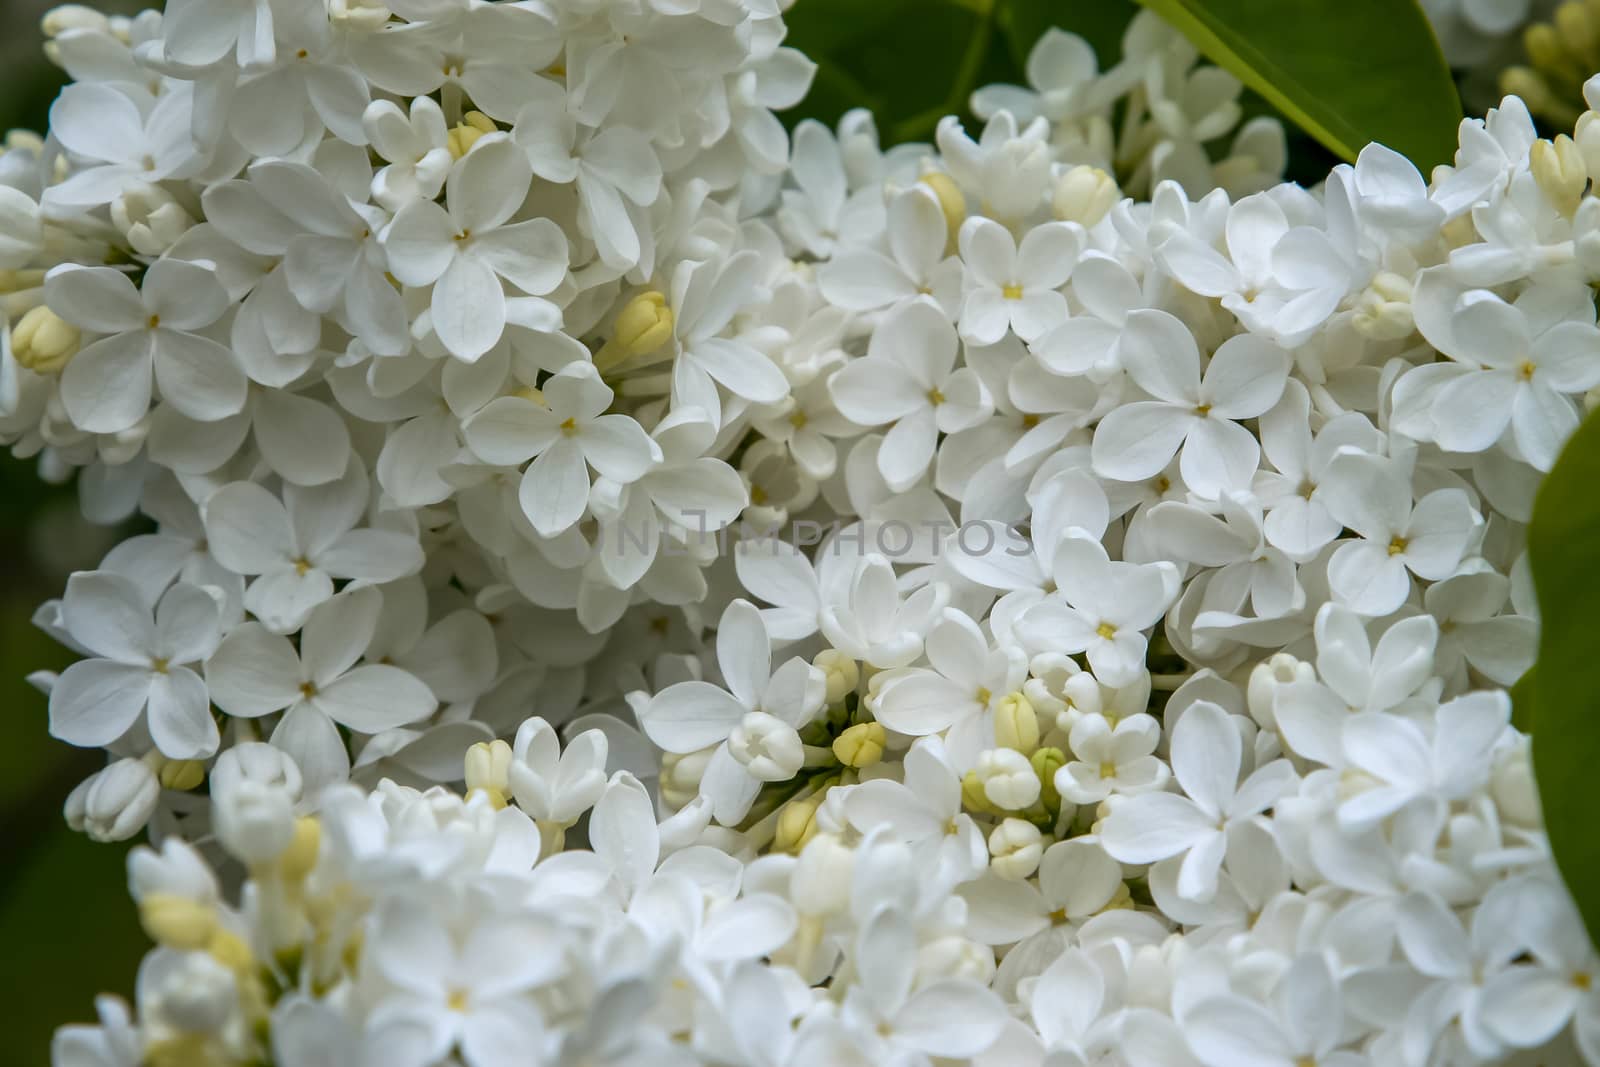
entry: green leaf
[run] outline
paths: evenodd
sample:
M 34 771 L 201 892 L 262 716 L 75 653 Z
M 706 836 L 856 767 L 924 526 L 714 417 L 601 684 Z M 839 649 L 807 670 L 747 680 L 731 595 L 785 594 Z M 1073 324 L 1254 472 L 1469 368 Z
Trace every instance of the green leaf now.
M 1527 540 L 1541 620 L 1537 680 L 1533 695 L 1535 732 L 1531 755 L 1553 857 L 1587 925 L 1591 940 L 1600 943 L 1600 835 L 1593 830 L 1600 815 L 1600 794 L 1595 787 L 1600 760 L 1600 687 L 1595 680 L 1596 611 L 1600 606 L 1600 569 L 1595 562 L 1600 543 L 1600 496 L 1593 489 L 1600 481 L 1600 418 L 1590 417 L 1570 440 L 1538 492 Z
M 1348 161 L 1369 141 L 1377 141 L 1409 157 L 1424 173 L 1453 157 L 1461 111 L 1459 97 L 1435 36 L 1415 0 L 1224 0 L 1140 0 L 1185 34 L 1209 58 L 1262 94 L 1288 118 Z
M 1524 674 L 1510 689 L 1513 705 L 1512 720 L 1514 725 L 1524 733 L 1532 734 L 1535 720 L 1535 704 L 1537 689 L 1536 668 L 1530 667 Z

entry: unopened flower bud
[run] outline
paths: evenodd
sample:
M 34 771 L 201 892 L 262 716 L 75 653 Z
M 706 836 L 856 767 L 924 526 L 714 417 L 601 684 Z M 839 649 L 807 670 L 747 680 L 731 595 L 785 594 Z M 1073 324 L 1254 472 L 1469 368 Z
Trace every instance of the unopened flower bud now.
M 11 339 L 13 355 L 19 365 L 40 374 L 57 374 L 79 350 L 82 335 L 77 327 L 71 325 L 46 306 L 40 305 L 29 310 L 13 328 Z
M 141 925 L 151 939 L 164 947 L 187 951 L 203 949 L 209 942 L 217 929 L 217 916 L 214 908 L 185 896 L 167 893 L 149 893 L 138 902 Z
M 996 876 L 1013 881 L 1020 881 L 1032 875 L 1038 868 L 1043 852 L 1042 834 L 1036 826 L 1021 819 L 1006 818 L 989 834 L 988 845 L 991 856 L 990 868 Z
M 873 721 L 855 724 L 844 731 L 833 741 L 832 750 L 836 758 L 848 767 L 862 768 L 871 766 L 881 761 L 887 739 L 887 732 L 880 722 Z
M 458 160 L 464 157 L 482 137 L 488 134 L 498 132 L 498 127 L 488 116 L 478 111 L 469 111 L 463 117 L 463 121 L 450 130 L 447 136 L 447 146 L 453 158 Z
M 304 816 L 295 820 L 293 836 L 288 846 L 278 858 L 279 873 L 287 882 L 298 883 L 304 880 L 315 867 L 320 852 L 321 838 L 321 825 L 318 819 L 312 816 Z
M 1415 328 L 1412 307 L 1412 287 L 1407 279 L 1392 272 L 1380 271 L 1358 297 L 1352 323 L 1356 330 L 1371 340 L 1397 340 L 1409 336 Z
M 467 793 L 482 792 L 487 796 L 495 809 L 504 808 L 507 803 L 510 769 L 514 756 L 513 748 L 504 741 L 499 739 L 489 742 L 480 742 L 468 747 L 465 757 L 465 782 Z
M 604 373 L 630 359 L 655 352 L 672 338 L 675 319 L 664 294 L 656 290 L 649 290 L 633 296 L 616 317 L 611 336 L 595 357 L 596 368 Z
M 987 986 L 994 976 L 996 969 L 994 951 L 967 938 L 956 935 L 947 935 L 932 939 L 919 947 L 913 981 L 914 987 L 919 989 L 938 981 L 951 978 L 966 979 Z
M 1070 168 L 1057 180 L 1052 200 L 1054 215 L 1058 220 L 1075 222 L 1086 227 L 1092 227 L 1102 219 L 1122 196 L 1113 176 L 1096 167 L 1082 164 Z
M 82 783 L 67 799 L 66 814 L 69 825 L 85 833 L 93 840 L 105 842 L 126 840 L 143 829 L 156 809 L 160 794 L 160 785 L 149 763 L 142 759 L 125 758 L 107 766 Z
M 1577 208 L 1588 183 L 1588 173 L 1582 153 L 1573 139 L 1563 134 L 1551 140 L 1538 140 L 1531 146 L 1529 158 L 1530 169 L 1540 189 L 1556 210 L 1565 217 L 1570 217 Z
M 778 852 L 799 853 L 818 832 L 815 816 L 826 790 L 808 797 L 790 801 L 780 810 L 772 849 Z
M 124 190 L 110 206 L 112 220 L 134 250 L 146 256 L 157 257 L 165 253 L 197 222 L 171 194 L 161 187 L 140 182 Z
M 1277 692 L 1284 686 L 1293 682 L 1315 680 L 1315 672 L 1311 664 L 1301 661 L 1288 653 L 1278 653 L 1254 667 L 1249 677 L 1247 688 L 1247 707 L 1252 718 L 1261 728 L 1275 730 L 1276 722 L 1273 707 Z
M 1002 810 L 1015 811 L 1027 809 L 1039 800 L 1041 788 L 1040 780 L 1026 756 L 1011 749 L 991 749 L 980 755 L 974 771 L 983 783 L 985 796 L 994 806 Z
M 1573 138 L 1583 159 L 1586 171 L 1591 175 L 1600 174 L 1600 112 L 1589 110 L 1580 115 L 1575 126 Z
M 162 764 L 158 777 L 162 788 L 178 791 L 188 791 L 196 788 L 206 779 L 205 764 L 198 760 L 170 760 Z
M 1523 828 L 1534 828 L 1542 825 L 1542 813 L 1530 755 L 1530 738 L 1522 737 L 1517 745 L 1507 747 L 1497 755 L 1490 782 L 1491 792 L 1503 818 L 1508 822 Z
M 813 665 L 823 672 L 826 678 L 826 702 L 830 705 L 836 705 L 842 702 L 849 693 L 855 691 L 860 679 L 860 668 L 856 660 L 838 650 L 829 648 L 822 651 L 813 659 Z
M 328 17 L 332 24 L 360 32 L 370 32 L 378 30 L 390 20 L 391 12 L 382 0 L 328 0 Z
M 182 957 L 177 966 L 163 972 L 163 979 L 150 997 L 157 1016 L 175 1029 L 188 1033 L 213 1033 L 220 1030 L 234 1012 L 238 999 L 234 974 L 227 968 L 205 953 L 193 952 Z
M 692 753 L 685 754 L 663 753 L 659 783 L 663 799 L 669 807 L 680 808 L 687 804 L 698 794 L 700 782 L 715 748 L 711 747 Z
M 921 176 L 919 183 L 933 192 L 938 202 L 946 223 L 949 243 L 955 241 L 959 231 L 967 216 L 965 195 L 956 183 L 948 174 L 938 171 L 931 171 Z
M 1022 691 L 1016 691 L 1002 698 L 996 708 L 994 718 L 994 731 L 997 745 L 1014 750 L 1025 756 L 1031 756 L 1038 747 L 1040 735 L 1039 719 L 1032 704 Z
M 1041 785 L 1041 799 L 1045 808 L 1053 813 L 1061 807 L 1061 799 L 1053 783 L 1057 773 L 1068 761 L 1063 751 L 1059 748 L 1047 747 L 1039 749 L 1033 753 L 1029 761 Z
M 229 852 L 246 864 L 253 866 L 268 863 L 278 858 L 293 840 L 295 830 L 293 800 L 283 786 L 246 779 L 227 791 L 213 796 L 213 823 L 218 839 Z
M 74 4 L 65 4 L 50 9 L 44 16 L 41 22 L 41 30 L 46 37 L 53 38 L 72 30 L 89 30 L 103 32 L 109 32 L 110 23 L 107 17 L 99 11 L 84 5 Z

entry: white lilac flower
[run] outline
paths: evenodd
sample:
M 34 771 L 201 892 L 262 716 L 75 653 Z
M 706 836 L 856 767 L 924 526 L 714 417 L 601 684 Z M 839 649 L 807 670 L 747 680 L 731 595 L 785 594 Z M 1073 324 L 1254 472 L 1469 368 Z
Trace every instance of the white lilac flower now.
M 867 111 L 782 126 L 817 68 L 784 41 L 786 4 L 769 0 L 175 0 L 131 19 L 68 5 L 45 16 L 49 56 L 69 74 L 47 137 L 10 133 L 0 153 L 0 440 L 54 482 L 76 477 L 86 517 L 151 519 L 34 616 L 79 662 L 33 675 L 55 736 L 105 757 L 64 804 L 68 825 L 100 841 L 151 835 L 129 855 L 129 888 L 153 942 L 129 1005 L 103 997 L 97 1025 L 62 1028 L 53 1055 L 65 1067 L 177 1062 L 389 1065 L 964 1063 L 1189 1067 L 1600 1061 L 1596 959 L 1548 851 L 1528 737 L 1511 726 L 1506 688 L 1531 664 L 1539 630 L 1523 535 L 1539 483 L 1600 381 L 1591 287 L 1600 274 L 1591 110 L 1566 141 L 1543 142 L 1519 99 L 1462 124 L 1456 158 L 1427 174 L 1374 144 L 1309 190 L 1285 181 L 1282 125 L 1242 118 L 1241 85 L 1149 11 L 1130 21 L 1115 64 L 1057 28 L 1030 51 L 1026 87 L 980 87 L 971 135 L 946 116 L 926 145 L 891 145 Z M 1429 3 L 1451 51 L 1506 34 L 1523 0 Z

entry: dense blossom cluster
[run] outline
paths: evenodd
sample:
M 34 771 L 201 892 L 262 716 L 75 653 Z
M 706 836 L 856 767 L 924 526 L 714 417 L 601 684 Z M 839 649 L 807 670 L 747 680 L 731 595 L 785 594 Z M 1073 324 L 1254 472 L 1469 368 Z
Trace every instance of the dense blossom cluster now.
M 780 0 L 178 0 L 128 21 L 63 7 L 46 19 L 50 55 L 72 75 L 43 140 L 14 133 L 0 159 L 0 436 L 52 477 L 76 475 L 87 515 L 150 520 L 37 616 L 83 659 L 44 676 L 52 734 L 110 757 L 68 800 L 68 820 L 98 840 L 151 836 L 130 858 L 130 884 L 154 948 L 139 973 L 136 1010 L 104 998 L 99 1025 L 59 1032 L 60 1065 L 921 1064 L 1348 1067 L 1600 1059 L 1600 965 L 1553 867 L 1507 687 L 1531 664 L 1538 627 L 1522 542 L 1534 490 L 1600 382 L 1600 204 L 1592 111 L 1572 137 L 1541 140 L 1518 98 L 1461 127 L 1457 158 L 1428 177 L 1380 145 L 1311 190 L 1282 182 L 1284 134 L 1272 119 L 1240 124 L 1239 85 L 1150 15 L 1139 16 L 1109 70 L 1078 37 L 1050 30 L 1029 58 L 1028 83 L 975 93 L 981 133 L 946 118 L 933 144 L 881 148 L 869 114 L 785 130 L 772 112 L 802 98 L 813 66 L 785 46 Z

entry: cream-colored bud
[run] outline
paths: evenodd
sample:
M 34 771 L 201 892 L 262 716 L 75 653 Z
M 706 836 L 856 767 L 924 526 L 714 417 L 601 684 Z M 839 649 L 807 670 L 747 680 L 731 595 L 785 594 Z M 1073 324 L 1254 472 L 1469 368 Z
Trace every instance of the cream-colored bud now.
M 498 126 L 486 115 L 478 111 L 469 111 L 463 117 L 463 121 L 450 130 L 447 136 L 447 146 L 453 158 L 457 160 L 463 158 L 482 137 L 488 134 L 498 132 Z
M 513 390 L 511 395 L 528 400 L 540 406 L 548 407 L 542 390 L 534 386 L 523 386 Z
M 375 32 L 390 20 L 391 13 L 382 0 L 328 0 L 328 17 L 333 24 L 361 32 Z
M 511 746 L 504 741 L 498 739 L 490 742 L 479 742 L 469 747 L 465 756 L 465 782 L 468 794 L 480 791 L 486 795 L 497 810 L 506 806 L 509 787 L 509 773 L 514 754 Z
M 1353 327 L 1365 337 L 1374 340 L 1398 340 L 1410 335 L 1415 327 L 1412 308 L 1412 287 L 1410 281 L 1394 272 L 1380 271 L 1358 297 L 1353 318 Z
M 859 769 L 871 766 L 881 761 L 887 740 L 887 732 L 880 722 L 873 721 L 855 724 L 844 731 L 833 741 L 832 750 L 836 758 L 846 766 Z
M 1247 707 L 1252 718 L 1264 729 L 1276 729 L 1274 706 L 1277 693 L 1286 685 L 1298 681 L 1315 681 L 1315 672 L 1311 664 L 1301 661 L 1288 653 L 1278 653 L 1252 668 L 1247 687 Z
M 1015 691 L 1002 698 L 997 704 L 994 715 L 994 731 L 996 743 L 1002 747 L 1014 750 L 1025 756 L 1031 756 L 1038 747 L 1040 738 L 1040 727 L 1038 715 L 1028 697 L 1022 691 Z
M 816 814 L 827 790 L 825 789 L 808 797 L 790 801 L 780 811 L 772 847 L 773 851 L 797 854 L 817 835 Z
M 104 14 L 88 6 L 76 4 L 65 4 L 53 8 L 46 13 L 41 22 L 41 30 L 46 37 L 53 38 L 72 30 L 86 30 L 109 32 L 110 22 Z
M 681 808 L 698 794 L 700 782 L 715 748 L 711 747 L 692 753 L 680 755 L 671 753 L 663 753 L 660 784 L 663 799 L 672 809 Z
M 1575 126 L 1573 138 L 1583 158 L 1586 171 L 1591 175 L 1600 174 L 1600 113 L 1590 110 L 1580 115 Z
M 1038 868 L 1044 848 L 1042 835 L 1038 827 L 1022 819 L 1006 818 L 991 832 L 988 841 L 992 871 L 999 877 L 1014 881 L 1020 881 L 1032 875 Z
M 25 269 L 15 270 L 0 270 L 0 295 L 9 295 L 38 289 L 42 287 L 46 271 L 36 269 Z
M 1552 140 L 1536 140 L 1530 150 L 1530 169 L 1540 189 L 1555 208 L 1565 217 L 1570 217 L 1577 208 L 1587 185 L 1589 176 L 1582 153 L 1573 139 L 1563 134 Z
M 295 820 L 294 834 L 289 845 L 278 859 L 278 871 L 287 882 L 298 883 L 304 880 L 316 866 L 321 844 L 321 829 L 319 820 L 313 816 L 303 816 Z
M 913 986 L 919 989 L 945 979 L 964 979 L 987 986 L 994 977 L 996 970 L 994 950 L 968 938 L 953 934 L 934 938 L 918 947 Z
M 823 672 L 826 678 L 826 702 L 830 705 L 840 704 L 850 692 L 854 692 L 860 680 L 860 669 L 856 660 L 836 649 L 829 648 L 822 651 L 813 659 L 813 665 Z
M 12 330 L 11 342 L 13 355 L 19 365 L 40 374 L 57 374 L 79 350 L 81 342 L 81 332 L 43 304 L 27 312 Z
M 1003 811 L 1019 811 L 1029 808 L 1039 800 L 1041 789 L 1040 780 L 1027 758 L 1020 753 L 1010 749 L 992 749 L 981 753 L 974 771 L 983 783 L 984 795 L 991 804 Z
M 1490 782 L 1491 792 L 1504 820 L 1520 827 L 1535 828 L 1542 824 L 1542 813 L 1531 760 L 1530 739 L 1523 736 L 1516 745 L 1508 747 L 1497 755 Z
M 1054 214 L 1058 220 L 1075 222 L 1086 227 L 1092 227 L 1102 219 L 1121 197 L 1121 192 L 1114 178 L 1103 170 L 1084 163 L 1068 169 L 1056 182 L 1052 202 Z
M 213 908 L 187 897 L 168 893 L 148 893 L 139 902 L 140 922 L 148 936 L 162 946 L 183 951 L 201 950 L 207 946 L 217 929 L 217 915 Z
M 112 221 L 134 250 L 146 256 L 159 257 L 171 248 L 197 222 L 171 193 L 158 186 L 140 182 L 125 190 L 110 206 Z
M 938 171 L 930 171 L 919 179 L 920 183 L 932 191 L 937 199 L 947 227 L 947 243 L 955 243 L 959 231 L 967 216 L 965 195 L 953 179 L 948 174 Z
M 161 786 L 166 789 L 181 791 L 193 790 L 205 780 L 205 764 L 198 760 L 174 760 L 165 762 L 160 768 L 158 775 Z
M 596 369 L 606 372 L 628 360 L 655 352 L 671 339 L 674 326 L 674 315 L 663 292 L 650 289 L 631 298 L 617 316 L 609 339 L 595 357 Z

